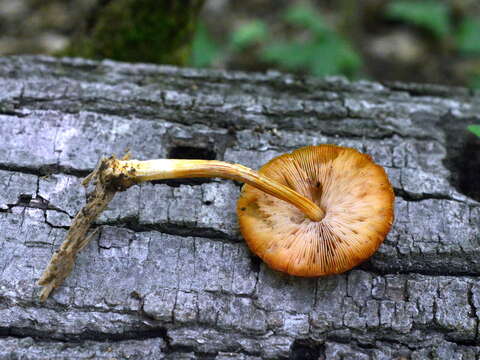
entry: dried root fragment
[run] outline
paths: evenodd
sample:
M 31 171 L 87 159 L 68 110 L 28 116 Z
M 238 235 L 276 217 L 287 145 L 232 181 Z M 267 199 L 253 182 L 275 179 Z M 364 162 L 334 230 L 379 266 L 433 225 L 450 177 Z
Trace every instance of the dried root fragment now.
M 79 211 L 75 217 L 63 243 L 60 247 L 53 255 L 37 284 L 44 287 L 40 293 L 40 301 L 45 301 L 53 290 L 60 286 L 73 269 L 77 253 L 88 244 L 90 240 L 94 237 L 95 232 L 88 234 L 91 225 L 107 206 L 114 196 L 116 192 L 125 190 L 136 183 L 128 172 L 118 166 L 118 160 L 114 157 L 101 159 L 95 170 L 85 178 L 82 183 L 85 187 L 93 180 L 95 187 L 93 191 L 88 195 L 86 205 Z

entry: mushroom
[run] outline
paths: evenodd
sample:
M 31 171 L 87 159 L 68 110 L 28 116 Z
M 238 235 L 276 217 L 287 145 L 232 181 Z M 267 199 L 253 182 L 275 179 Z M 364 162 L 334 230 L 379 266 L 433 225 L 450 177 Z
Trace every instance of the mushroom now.
M 372 255 L 380 245 L 392 225 L 394 194 L 384 169 L 374 163 L 370 157 L 353 149 L 332 145 L 321 145 L 305 147 L 272 159 L 257 172 L 242 165 L 213 160 L 188 160 L 162 159 L 142 161 L 111 157 L 102 159 L 95 170 L 84 181 L 84 185 L 95 179 L 95 189 L 88 197 L 87 203 L 76 215 L 64 241 L 58 251 L 54 254 L 37 284 L 44 286 L 40 294 L 41 301 L 45 300 L 53 289 L 59 286 L 72 270 L 77 252 L 81 250 L 94 235 L 87 235 L 91 224 L 106 207 L 116 193 L 144 181 L 178 178 L 207 177 L 218 177 L 245 182 L 237 206 L 240 229 L 250 249 L 274 269 L 298 276 L 317 276 L 340 273 L 350 269 Z
M 324 217 L 319 221 L 308 219 L 297 209 L 290 204 L 266 194 L 247 184 L 243 187 L 237 206 L 237 211 L 242 234 L 251 250 L 272 268 L 293 275 L 308 277 L 342 273 L 357 265 L 371 256 L 378 248 L 391 228 L 393 220 L 393 208 L 394 194 L 386 173 L 382 167 L 374 163 L 370 157 L 353 149 L 332 145 L 322 145 L 305 147 L 275 158 L 263 166 L 258 172 L 288 187 L 317 203 L 324 213 Z

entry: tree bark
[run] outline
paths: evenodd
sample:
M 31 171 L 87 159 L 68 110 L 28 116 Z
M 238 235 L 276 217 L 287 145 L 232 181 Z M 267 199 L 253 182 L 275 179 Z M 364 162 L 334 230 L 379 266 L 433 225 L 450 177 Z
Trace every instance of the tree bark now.
M 185 69 L 163 66 L 42 57 L 0 57 L 0 358 L 46 359 L 122 358 L 139 359 L 380 359 L 403 358 L 474 359 L 480 356 L 479 322 L 480 310 L 480 210 L 477 169 L 480 146 L 475 136 L 466 134 L 465 125 L 479 120 L 479 97 L 462 88 L 405 84 L 351 83 L 339 77 L 322 80 L 270 72 L 265 74 Z M 239 184 L 220 180 L 167 181 L 143 184 L 118 195 L 98 221 L 99 235 L 81 253 L 71 276 L 45 303 L 39 303 L 36 281 L 64 236 L 74 214 L 84 204 L 85 194 L 79 183 L 103 155 L 122 155 L 128 147 L 137 159 L 194 157 L 230 161 L 256 168 L 274 156 L 305 145 L 331 143 L 358 148 L 386 168 L 396 192 L 396 219 L 393 229 L 377 253 L 363 265 L 342 275 L 311 279 L 297 278 L 274 272 L 248 251 L 239 233 L 235 213 Z

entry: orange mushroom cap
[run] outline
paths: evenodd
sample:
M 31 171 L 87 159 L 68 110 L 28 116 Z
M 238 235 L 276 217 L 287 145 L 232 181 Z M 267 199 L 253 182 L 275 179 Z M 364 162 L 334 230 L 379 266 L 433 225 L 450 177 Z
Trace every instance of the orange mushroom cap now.
M 378 248 L 391 228 L 394 216 L 394 195 L 391 185 L 383 168 L 373 162 L 369 155 L 363 154 L 354 149 L 332 145 L 306 146 L 273 159 L 259 169 L 260 173 L 291 188 L 314 202 L 324 210 L 326 216 L 320 221 L 311 221 L 297 208 L 290 204 L 265 193 L 247 184 L 243 186 L 237 205 L 237 210 L 241 232 L 251 250 L 266 262 L 271 268 L 294 275 L 308 277 L 342 273 L 357 265 L 371 256 Z

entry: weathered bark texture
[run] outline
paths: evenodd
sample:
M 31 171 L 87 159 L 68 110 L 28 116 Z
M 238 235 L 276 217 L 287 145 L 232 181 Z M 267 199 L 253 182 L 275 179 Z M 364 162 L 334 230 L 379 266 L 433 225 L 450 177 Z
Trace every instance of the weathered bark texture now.
M 319 80 L 272 73 L 251 74 L 79 60 L 61 60 L 44 57 L 0 57 L 0 359 L 84 359 L 88 358 L 173 359 L 385 359 L 400 358 L 477 359 L 480 355 L 479 321 L 480 313 L 480 209 L 475 184 L 475 160 L 465 169 L 462 165 L 480 157 L 478 141 L 464 131 L 465 125 L 479 119 L 479 99 L 463 89 L 401 84 L 350 83 L 342 79 Z M 35 282 L 63 238 L 72 216 L 84 202 L 84 191 L 79 185 L 82 177 L 93 169 L 101 155 L 122 154 L 128 147 L 137 159 L 192 156 L 237 162 L 256 168 L 274 156 L 307 144 L 332 143 L 354 147 L 372 155 L 388 172 L 397 194 L 395 226 L 376 255 L 361 267 L 342 275 L 312 279 L 293 278 L 270 270 L 249 252 L 238 231 L 235 213 L 239 184 L 220 180 L 147 183 L 119 194 L 99 221 L 101 233 L 81 254 L 71 277 L 42 305 Z

